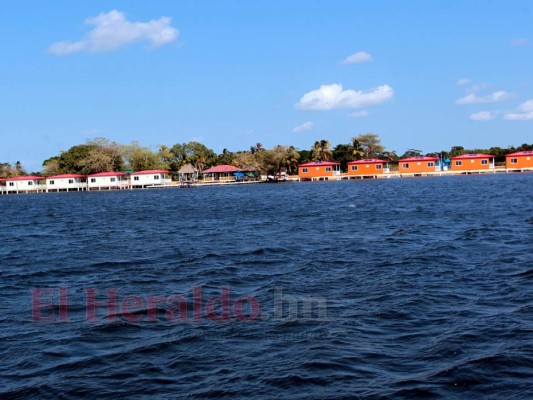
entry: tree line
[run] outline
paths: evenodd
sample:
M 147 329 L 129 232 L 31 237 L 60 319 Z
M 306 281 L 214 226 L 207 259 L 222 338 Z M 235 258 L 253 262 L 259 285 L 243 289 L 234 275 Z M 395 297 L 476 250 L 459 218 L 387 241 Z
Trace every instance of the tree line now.
M 438 157 L 445 159 L 462 154 L 475 153 L 494 154 L 496 162 L 505 162 L 505 155 L 511 152 L 533 150 L 533 144 L 523 144 L 517 147 L 493 147 L 486 149 L 466 149 L 461 146 L 454 146 L 448 151 L 425 153 L 417 149 L 409 149 L 400 156 L 393 150 L 386 150 L 378 134 L 366 133 L 352 138 L 348 143 L 332 146 L 328 140 L 318 140 L 308 149 L 301 150 L 289 145 L 277 145 L 268 150 L 260 143 L 250 146 L 249 150 L 232 152 L 226 149 L 218 154 L 201 143 L 194 141 L 176 144 L 170 147 L 163 145 L 158 146 L 156 150 L 141 145 L 135 141 L 125 145 L 103 138 L 97 138 L 72 147 L 44 161 L 42 171 L 31 174 L 47 176 L 69 173 L 89 175 L 97 173 L 118 171 L 127 172 L 156 169 L 170 170 L 174 175 L 185 164 L 190 163 L 202 173 L 205 169 L 222 164 L 233 165 L 244 170 L 253 171 L 266 175 L 276 175 L 282 172 L 297 174 L 297 164 L 315 161 L 336 161 L 341 163 L 341 170 L 346 171 L 348 162 L 368 158 L 379 158 L 395 164 L 400 158 L 425 155 Z M 27 172 L 19 161 L 14 164 L 0 162 L 0 174 L 2 178 L 26 175 Z

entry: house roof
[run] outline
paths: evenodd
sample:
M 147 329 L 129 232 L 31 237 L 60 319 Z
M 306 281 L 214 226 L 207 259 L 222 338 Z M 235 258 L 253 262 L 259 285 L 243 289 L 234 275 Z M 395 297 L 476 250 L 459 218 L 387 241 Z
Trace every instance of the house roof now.
M 322 166 L 333 166 L 340 165 L 340 163 L 339 162 L 327 161 L 321 161 L 317 162 L 311 162 L 297 165 L 299 166 L 297 167 L 303 167 Z
M 157 174 L 167 174 L 170 172 L 167 170 L 144 170 L 142 171 L 138 171 L 131 174 L 134 175 L 140 175 Z
M 386 163 L 388 162 L 387 160 L 377 159 L 361 159 L 363 160 L 352 161 L 347 163 L 347 165 L 360 164 L 382 163 Z
M 213 167 L 203 171 L 204 175 L 206 173 L 216 173 L 235 172 L 241 172 L 242 170 L 234 166 L 230 165 L 219 165 L 214 167 Z
M 494 155 L 484 154 L 462 154 L 464 155 L 456 156 L 451 158 L 452 160 L 469 159 L 477 159 L 492 158 L 496 157 Z
M 102 172 L 100 173 L 99 173 L 88 175 L 90 177 L 101 177 L 118 176 L 124 176 L 127 174 L 120 172 Z
M 179 169 L 178 173 L 185 174 L 190 174 L 198 172 L 199 171 L 195 168 L 189 163 L 184 165 Z
M 73 174 L 62 174 L 58 175 L 46 177 L 46 179 L 54 179 L 71 178 L 83 178 L 87 177 L 85 175 Z
M 436 157 L 426 156 L 421 156 L 419 157 L 410 157 L 398 160 L 400 161 L 398 162 L 404 162 L 423 161 L 436 161 L 440 159 Z
M 40 176 L 20 176 L 16 177 L 9 178 L 3 179 L 7 182 L 8 181 L 29 181 L 40 180 L 44 180 L 47 178 Z
M 521 156 L 533 156 L 533 151 L 519 151 L 521 152 L 516 152 L 508 154 L 507 153 L 506 157 L 514 156 L 512 157 Z

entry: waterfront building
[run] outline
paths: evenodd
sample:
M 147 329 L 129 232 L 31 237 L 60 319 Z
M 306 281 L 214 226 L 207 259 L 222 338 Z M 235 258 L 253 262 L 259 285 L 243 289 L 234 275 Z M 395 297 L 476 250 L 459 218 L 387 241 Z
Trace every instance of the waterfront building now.
M 352 161 L 347 163 L 348 169 L 348 176 L 375 176 L 390 172 L 387 161 L 379 159 L 364 159 L 362 160 Z
M 399 170 L 400 174 L 412 174 L 416 175 L 423 174 L 439 172 L 442 170 L 441 165 L 440 159 L 436 157 L 426 156 L 419 156 L 417 157 L 412 157 L 401 159 L 399 161 Z
M 46 192 L 46 187 L 45 178 L 38 176 L 19 176 L 17 177 L 7 178 L 3 180 L 3 185 L 5 186 L 2 190 L 6 193 L 17 193 L 40 192 Z
M 218 165 L 203 171 L 203 178 L 204 182 L 231 181 L 236 181 L 238 177 L 244 177 L 243 170 L 231 165 Z
M 83 191 L 87 190 L 87 178 L 85 175 L 73 174 L 62 174 L 60 175 L 51 176 L 46 178 L 46 189 L 48 192 L 71 191 Z
M 143 188 L 152 187 L 169 186 L 171 183 L 171 179 L 169 175 L 169 171 L 165 170 L 145 170 L 141 171 L 135 172 L 131 174 L 131 186 L 134 188 Z
M 127 174 L 120 172 L 101 172 L 103 173 L 92 174 L 88 176 L 88 190 L 117 189 L 128 189 L 130 186 L 130 181 Z
M 506 155 L 506 168 L 510 170 L 533 169 L 533 151 L 523 151 L 511 153 Z
M 328 161 L 320 161 L 316 162 L 311 162 L 303 164 L 298 165 L 298 175 L 300 179 L 307 180 L 327 180 L 332 177 L 336 178 L 340 178 L 341 173 L 340 170 L 340 163 L 336 162 Z
M 490 170 L 494 170 L 494 155 L 482 154 L 463 154 L 465 155 L 456 156 L 451 158 L 451 171 L 461 171 L 468 172 Z

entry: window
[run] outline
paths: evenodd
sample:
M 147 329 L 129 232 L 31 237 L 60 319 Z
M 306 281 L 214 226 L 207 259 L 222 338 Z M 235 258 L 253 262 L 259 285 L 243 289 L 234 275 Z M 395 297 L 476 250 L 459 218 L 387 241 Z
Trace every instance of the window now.
M 403 163 L 402 166 L 404 169 L 408 169 L 409 167 L 409 163 Z
M 435 163 L 433 162 L 429 162 L 427 163 L 428 167 L 434 167 L 435 165 Z
M 517 162 L 517 158 L 511 158 L 510 161 L 511 164 L 516 164 Z
M 455 161 L 455 165 L 458 166 L 462 166 L 462 161 Z
M 111 182 L 115 182 L 116 180 L 116 178 L 115 177 L 111 177 L 110 180 Z
M 29 181 L 28 184 L 28 186 L 32 186 L 33 185 L 33 181 Z
M 483 165 L 487 165 L 488 164 L 488 160 L 484 159 L 482 160 L 481 161 L 482 166 Z
M 352 171 L 357 171 L 358 170 L 358 166 L 356 165 L 352 165 L 351 167 Z
M 75 183 L 74 182 L 74 180 L 73 179 L 69 179 L 68 183 L 71 184 Z
M 159 180 L 160 178 L 160 176 L 158 175 L 154 175 L 154 180 Z
M 96 182 L 96 178 L 91 178 L 90 182 L 91 180 L 91 183 L 95 183 Z
M 302 168 L 302 173 L 307 173 L 308 172 L 308 168 Z
M 376 168 L 377 170 L 381 170 L 382 168 L 382 164 L 376 164 Z
M 331 167 L 326 167 L 325 170 L 327 172 L 331 172 Z
M 14 186 L 14 182 L 9 182 L 9 186 L 13 187 Z
M 50 185 L 54 185 L 55 183 L 55 181 L 54 180 L 50 180 L 49 183 Z
M 139 181 L 139 176 L 134 176 L 134 181 Z

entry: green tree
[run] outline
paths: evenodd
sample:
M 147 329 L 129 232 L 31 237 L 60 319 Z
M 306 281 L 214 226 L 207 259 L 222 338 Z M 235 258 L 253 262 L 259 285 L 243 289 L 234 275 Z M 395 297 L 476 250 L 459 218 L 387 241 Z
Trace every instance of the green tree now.
M 61 173 L 61 171 L 59 163 L 60 157 L 58 156 L 54 156 L 44 161 L 42 165 L 43 167 L 43 175 L 46 176 L 50 176 L 57 175 Z
M 421 156 L 422 152 L 421 150 L 415 149 L 409 149 L 399 158 L 417 157 Z
M 365 157 L 365 151 L 361 143 L 355 138 L 353 138 L 351 147 L 353 159 L 351 160 L 359 160 Z
M 364 153 L 364 158 L 374 158 L 378 157 L 378 155 L 384 151 L 384 147 L 381 143 L 381 140 L 377 134 L 371 133 L 365 133 L 367 134 L 362 134 L 352 139 L 353 143 L 358 142 L 360 146 Z
M 14 171 L 16 175 L 17 176 L 21 176 L 26 175 L 26 172 L 22 165 L 23 164 L 19 161 L 18 160 L 15 164 Z
M 201 172 L 210 166 L 215 164 L 217 160 L 217 157 L 213 150 L 209 149 L 202 143 L 193 141 L 185 143 L 176 144 L 169 150 L 172 155 L 171 168 L 173 170 L 177 170 L 186 163 L 190 163 L 194 166 Z
M 312 155 L 311 157 L 313 161 L 328 161 L 331 157 L 332 153 L 330 149 L 331 145 L 328 140 L 323 140 L 319 141 L 316 141 L 311 149 Z
M 140 146 L 138 142 L 134 141 L 129 145 L 122 146 L 121 152 L 127 168 L 133 171 L 149 170 L 156 169 L 166 169 L 170 166 L 160 158 L 159 154 L 155 153 L 149 148 Z
M 345 172 L 347 171 L 347 163 L 354 160 L 354 149 L 352 145 L 346 144 L 339 144 L 333 149 L 332 156 L 333 160 L 340 162 L 341 166 L 341 170 Z
M 312 152 L 308 150 L 301 150 L 300 149 L 299 154 L 298 164 L 302 164 L 307 163 L 312 160 L 311 159 Z
M 451 157 L 462 155 L 465 153 L 465 150 L 463 146 L 453 146 L 450 151 L 449 154 L 450 158 Z
M 218 165 L 233 165 L 235 158 L 235 154 L 225 148 L 224 148 L 221 154 L 218 155 L 216 163 Z

